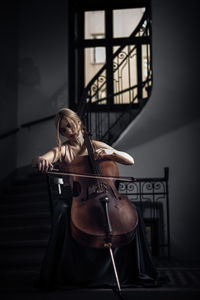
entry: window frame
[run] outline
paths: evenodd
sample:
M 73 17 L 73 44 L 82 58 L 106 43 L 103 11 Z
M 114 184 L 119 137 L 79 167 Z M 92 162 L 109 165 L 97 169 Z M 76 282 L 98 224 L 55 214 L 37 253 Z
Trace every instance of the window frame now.
M 126 39 L 128 44 L 130 44 L 129 37 L 117 38 L 113 38 L 113 10 L 118 9 L 137 8 L 144 7 L 148 10 L 151 18 L 151 0 L 123 1 L 117 1 L 111 6 L 105 1 L 101 1 L 101 4 L 97 3 L 97 4 L 92 1 L 87 1 L 83 3 L 81 0 L 73 0 L 69 6 L 69 75 L 69 104 L 71 108 L 76 110 L 79 104 L 84 88 L 84 48 L 106 47 L 106 61 L 113 55 L 113 46 L 120 46 Z M 98 10 L 105 10 L 105 38 L 99 39 L 84 39 L 84 13 L 87 11 L 95 11 Z M 107 94 L 113 94 L 113 82 L 112 78 L 113 70 L 110 66 L 107 70 L 107 76 L 109 76 L 111 84 L 108 85 L 107 90 Z M 137 67 L 138 71 L 138 82 L 141 82 L 142 78 L 141 69 L 141 50 L 139 46 L 137 53 L 139 62 Z M 140 44 L 142 48 L 141 42 L 138 42 L 138 37 L 131 39 L 131 44 Z M 108 105 L 112 105 L 113 103 L 110 97 Z M 139 92 L 139 97 L 142 97 L 142 88 Z

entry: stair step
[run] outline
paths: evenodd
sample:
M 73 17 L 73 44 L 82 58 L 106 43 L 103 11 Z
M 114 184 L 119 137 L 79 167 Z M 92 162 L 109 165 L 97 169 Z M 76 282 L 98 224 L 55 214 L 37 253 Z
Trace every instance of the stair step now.
M 6 241 L 0 242 L 0 256 L 2 255 L 6 255 L 10 257 L 17 255 L 23 255 L 26 257 L 27 255 L 31 257 L 32 256 L 37 255 L 43 257 L 48 244 L 49 238 L 49 236 L 44 239 L 37 239 L 33 240 L 33 239 L 22 240 L 18 240 Z
M 5 194 L 9 194 L 22 193 L 22 194 L 27 193 L 31 193 L 32 191 L 34 192 L 38 190 L 40 192 L 42 191 L 47 192 L 47 184 L 41 183 L 37 183 L 39 184 L 30 184 L 18 185 L 14 185 L 5 190 L 4 191 Z
M 2 199 L 6 198 L 10 198 L 10 196 L 15 196 L 19 198 L 19 197 L 28 196 L 28 195 L 30 196 L 34 195 L 32 196 L 48 195 L 48 189 L 39 191 L 41 190 L 35 188 L 31 193 L 26 191 L 21 191 L 20 193 L 12 192 L 11 188 L 10 190 L 3 194 L 2 195 Z
M 4 204 L 8 203 L 12 205 L 12 203 L 21 203 L 34 202 L 38 201 L 39 202 L 49 201 L 49 195 L 45 192 L 33 192 L 30 194 L 26 194 L 28 193 L 16 195 L 17 194 L 9 194 L 3 195 L 3 199 L 1 199 L 0 204 Z
M 29 276 L 33 277 L 38 275 L 39 274 L 39 270 L 37 266 L 32 266 L 31 268 L 27 269 L 20 268 L 16 269 L 2 270 L 0 270 L 0 277 L 1 279 L 3 273 L 3 275 L 7 275 L 7 278 L 12 279 L 12 276 L 15 280 L 19 277 L 24 277 L 24 278 L 28 276 Z
M 13 269 L 14 270 L 19 268 L 20 266 L 20 269 L 27 269 L 29 270 L 31 266 L 34 266 L 38 268 L 38 270 L 41 265 L 43 257 L 40 255 L 25 255 L 17 254 L 13 252 L 13 255 L 7 255 L 5 254 L 0 256 L 0 269 L 3 270 Z
M 12 206 L 9 204 L 7 203 L 6 205 L 5 203 L 0 205 L 0 215 L 6 214 L 7 213 L 11 213 L 11 214 L 23 211 L 23 212 L 27 212 L 32 211 L 30 212 L 37 211 L 47 211 L 51 208 L 49 206 L 49 202 L 45 201 L 46 202 L 34 202 L 16 203 L 12 204 Z
M 14 288 L 18 288 L 17 289 L 21 288 L 24 290 L 32 288 L 34 288 L 35 281 L 36 281 L 39 275 L 40 268 L 33 266 L 26 270 L 20 268 L 12 270 L 13 269 L 4 270 L 0 270 L 0 285 L 1 291 L 6 290 L 10 291 Z M 13 294 L 7 299 L 18 299 Z M 25 299 L 30 299 L 28 295 Z M 3 296 L 2 299 L 4 299 Z
M 42 240 L 36 239 L 37 240 L 29 239 L 31 240 L 13 241 L 1 241 L 0 243 L 0 247 L 1 249 L 14 248 L 31 247 L 29 248 L 40 247 L 46 247 L 48 243 L 48 239 L 40 239 Z
M 40 183 L 47 183 L 47 179 L 46 175 L 29 175 L 24 179 L 17 179 L 12 183 L 15 185 L 22 185 L 22 186 L 26 184 L 33 183 L 35 184 Z
M 11 225 L 18 226 L 26 226 L 34 224 L 41 225 L 47 223 L 45 224 L 49 224 L 50 220 L 50 212 L 34 212 L 29 213 L 25 212 L 27 213 L 21 213 L 11 214 L 0 216 L 0 227 L 6 228 L 4 227 L 9 226 L 13 226 Z
M 33 285 L 35 279 L 39 274 L 41 265 L 49 240 L 51 229 L 51 214 L 46 174 L 33 174 L 35 173 L 29 175 L 19 174 L 20 175 L 16 181 L 10 187 L 3 191 L 0 202 L 0 287 L 9 289 L 11 285 L 16 287 L 25 285 L 29 286 Z M 53 201 L 56 200 L 57 191 L 56 190 L 52 192 Z
M 73 288 L 66 290 L 62 289 L 58 289 L 54 291 L 45 292 L 35 289 L 34 286 L 33 280 L 27 278 L 24 285 L 23 280 L 15 282 L 14 281 L 11 288 L 7 282 L 1 289 L 3 293 L 3 300 L 10 300 L 15 294 L 15 299 L 19 300 L 58 300 L 56 299 L 63 300 L 94 300 L 92 299 L 99 300 L 109 300 L 124 299 L 137 300 L 141 299 L 150 300 L 166 300 L 170 299 L 177 300 L 188 300 L 188 298 L 194 300 L 199 300 L 200 294 L 200 289 L 196 290 L 192 289 L 170 289 L 162 288 L 164 289 L 153 288 L 149 289 L 145 288 L 123 288 L 122 296 L 120 292 L 120 296 L 110 288 Z
M 3 241 L 3 240 L 6 241 L 13 240 L 11 241 L 22 240 L 26 240 L 30 238 L 30 237 L 33 239 L 42 239 L 49 236 L 51 228 L 50 223 L 49 225 L 45 224 L 41 226 L 36 224 L 35 225 L 21 226 L 12 226 L 8 227 L 0 228 L 0 240 Z

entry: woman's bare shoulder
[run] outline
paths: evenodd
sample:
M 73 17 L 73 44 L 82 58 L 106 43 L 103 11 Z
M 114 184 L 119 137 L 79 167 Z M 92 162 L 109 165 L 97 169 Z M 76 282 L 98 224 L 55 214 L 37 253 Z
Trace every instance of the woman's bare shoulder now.
M 57 161 L 59 159 L 60 155 L 61 155 L 63 158 L 66 152 L 66 143 L 64 143 L 60 146 L 62 147 L 60 148 L 57 146 L 55 146 L 52 148 L 51 149 L 49 152 L 50 153 L 52 153 L 54 157 L 53 160 Z
M 101 141 L 92 140 L 92 144 L 98 148 L 113 149 L 112 147 L 105 143 Z
M 56 152 L 56 153 L 60 151 L 58 150 L 60 150 L 58 146 L 53 146 L 55 147 L 52 147 L 50 151 Z M 65 145 L 64 142 L 61 146 L 61 151 L 62 153 L 65 149 Z

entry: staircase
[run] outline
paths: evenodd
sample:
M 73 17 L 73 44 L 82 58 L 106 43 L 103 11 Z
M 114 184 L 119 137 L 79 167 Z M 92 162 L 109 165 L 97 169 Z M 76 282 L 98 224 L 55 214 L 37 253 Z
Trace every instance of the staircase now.
M 51 224 L 47 185 L 46 176 L 37 174 L 29 174 L 26 179 L 15 180 L 11 186 L 4 191 L 0 204 L 0 287 L 4 288 L 24 286 L 29 286 L 33 284 L 39 272 L 42 259 L 47 245 Z

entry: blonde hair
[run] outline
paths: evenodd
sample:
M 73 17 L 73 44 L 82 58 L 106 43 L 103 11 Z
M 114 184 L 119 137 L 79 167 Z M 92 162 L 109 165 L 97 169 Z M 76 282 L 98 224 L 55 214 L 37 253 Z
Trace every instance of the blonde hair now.
M 59 110 L 59 111 L 56 115 L 55 119 L 56 133 L 56 138 L 60 156 L 60 161 L 61 159 L 61 149 L 62 143 L 60 137 L 60 124 L 62 120 L 66 120 L 69 124 L 73 133 L 74 135 L 75 133 L 75 137 L 77 140 L 77 144 L 78 142 L 78 136 L 81 130 L 83 133 L 84 129 L 84 126 L 80 118 L 77 113 L 76 113 L 70 109 L 66 108 L 63 108 Z

